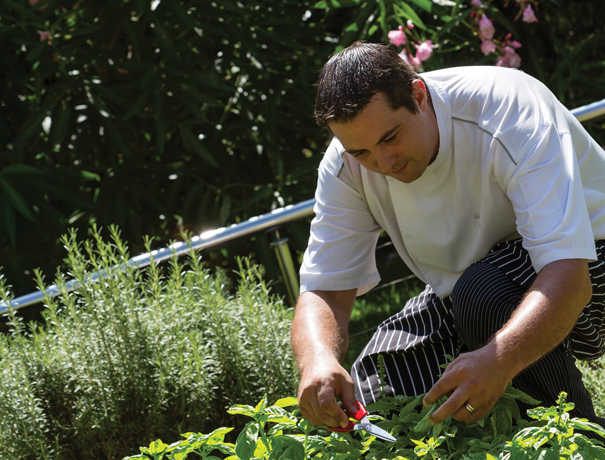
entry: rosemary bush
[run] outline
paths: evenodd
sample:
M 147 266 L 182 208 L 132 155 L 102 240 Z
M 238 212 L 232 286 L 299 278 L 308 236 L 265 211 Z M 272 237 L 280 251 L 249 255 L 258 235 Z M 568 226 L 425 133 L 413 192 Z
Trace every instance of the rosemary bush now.
M 262 278 L 262 269 L 245 259 L 239 260 L 239 281 L 235 288 L 222 273 L 212 274 L 203 266 L 199 255 L 192 255 L 185 261 L 172 259 L 166 267 L 154 263 L 142 271 L 124 265 L 130 256 L 114 226 L 107 241 L 94 226 L 89 240 L 80 243 L 73 232 L 61 239 L 67 251 L 66 266 L 55 278 L 62 294 L 52 299 L 47 297 L 43 325 L 26 325 L 13 313 L 10 334 L 0 339 L 0 458 L 118 458 L 136 449 L 142 441 L 162 437 L 170 439 L 190 430 L 209 430 L 217 424 L 234 424 L 224 410 L 236 401 L 260 399 L 264 395 L 274 398 L 295 391 L 295 373 L 289 345 L 290 312 L 278 298 L 272 296 Z M 82 287 L 69 293 L 66 288 L 66 276 L 79 280 Z M 9 287 L 0 278 L 0 295 L 5 302 L 12 297 Z M 105 276 L 95 281 L 87 280 L 87 272 L 105 270 Z M 41 289 L 46 285 L 39 272 L 36 278 Z M 109 269 L 121 265 L 122 269 Z

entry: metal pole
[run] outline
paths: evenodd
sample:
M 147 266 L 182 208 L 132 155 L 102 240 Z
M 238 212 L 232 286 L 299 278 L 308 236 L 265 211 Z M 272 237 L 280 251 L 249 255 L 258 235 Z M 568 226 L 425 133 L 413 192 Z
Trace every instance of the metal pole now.
M 601 116 L 601 115 L 605 115 L 605 99 L 600 100 L 587 105 L 576 108 L 570 111 L 578 118 L 579 121 L 584 121 Z
M 201 250 L 217 246 L 228 241 L 238 238 L 282 224 L 313 215 L 314 200 L 310 199 L 295 205 L 290 205 L 250 219 L 241 223 L 204 232 L 194 237 L 188 242 L 179 242 L 165 248 L 145 253 L 130 259 L 126 264 L 139 268 L 147 266 L 153 261 L 158 262 L 196 250 Z M 47 296 L 51 298 L 59 295 L 59 288 L 55 284 L 45 288 L 45 293 L 38 291 L 13 299 L 10 303 L 10 307 L 16 310 L 40 302 Z M 86 282 L 93 281 L 103 277 L 110 271 L 125 268 L 125 264 L 91 273 Z M 77 280 L 72 280 L 66 283 L 67 290 L 71 291 L 81 286 Z M 8 311 L 9 305 L 0 304 L 0 315 Z
M 193 250 L 206 249 L 240 237 L 278 225 L 313 215 L 314 200 L 311 199 L 300 203 L 275 210 L 270 213 L 254 217 L 245 222 L 205 232 L 193 238 L 190 243 L 180 242 L 166 248 L 139 255 L 129 260 L 128 264 L 140 268 L 150 264 L 152 260 L 159 262 L 173 256 L 178 256 Z M 605 99 L 570 110 L 581 121 L 589 120 L 605 114 Z M 34 304 L 43 300 L 45 296 L 40 290 L 17 298 L 10 302 L 10 307 L 17 310 L 26 306 Z M 47 295 L 52 298 L 60 293 L 56 284 L 45 289 Z M 69 291 L 79 288 L 79 284 L 76 280 L 72 280 L 65 284 Z M 92 273 L 87 280 L 94 280 L 104 276 L 105 271 Z M 0 315 L 8 311 L 9 305 L 0 304 Z
M 280 236 L 279 229 L 275 229 L 273 232 L 275 239 L 271 244 L 275 252 L 285 285 L 286 285 L 288 297 L 291 305 L 295 306 L 298 296 L 299 290 L 298 277 L 288 244 L 288 239 Z

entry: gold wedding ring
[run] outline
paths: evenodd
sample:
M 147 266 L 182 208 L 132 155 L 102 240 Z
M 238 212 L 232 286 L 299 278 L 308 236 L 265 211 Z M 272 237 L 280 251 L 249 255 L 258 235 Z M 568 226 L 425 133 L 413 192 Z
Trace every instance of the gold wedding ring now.
M 464 407 L 469 413 L 470 414 L 474 414 L 472 413 L 476 410 L 475 409 L 471 404 L 467 402 Z

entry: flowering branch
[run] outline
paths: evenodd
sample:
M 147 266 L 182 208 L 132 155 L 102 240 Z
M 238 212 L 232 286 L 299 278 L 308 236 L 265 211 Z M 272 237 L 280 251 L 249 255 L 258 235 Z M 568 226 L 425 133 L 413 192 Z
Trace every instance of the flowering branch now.
M 474 9 L 471 13 L 471 17 L 475 22 L 477 35 L 481 41 L 481 50 L 484 55 L 497 54 L 498 56 L 495 65 L 499 66 L 512 67 L 518 68 L 521 63 L 521 59 L 516 50 L 522 47 L 521 43 L 512 39 L 512 34 L 508 33 L 503 39 L 494 39 L 495 29 L 492 22 L 486 14 L 486 7 L 481 0 L 471 0 L 471 5 Z M 524 23 L 534 23 L 538 21 L 533 8 L 532 4 L 537 7 L 537 0 L 514 0 L 519 6 L 519 11 L 514 20 L 518 20 L 521 16 Z M 507 0 L 505 6 L 509 5 Z
M 411 65 L 417 70 L 421 69 L 422 63 L 431 57 L 434 45 L 431 40 L 419 41 L 415 36 L 414 29 L 414 25 L 412 21 L 408 20 L 405 28 L 401 25 L 395 30 L 388 31 L 388 38 L 391 43 L 396 46 L 403 46 L 399 56 Z M 410 41 L 406 38 L 406 33 L 411 35 L 412 40 Z M 416 50 L 414 54 L 412 50 L 412 44 Z

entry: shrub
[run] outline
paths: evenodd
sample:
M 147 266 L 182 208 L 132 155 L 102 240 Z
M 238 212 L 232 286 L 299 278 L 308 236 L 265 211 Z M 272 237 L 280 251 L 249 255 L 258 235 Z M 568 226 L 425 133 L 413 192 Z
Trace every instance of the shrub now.
M 91 230 L 92 238 L 80 243 L 73 232 L 62 239 L 67 251 L 67 264 L 64 271 L 81 283 L 82 287 L 68 293 L 63 273 L 56 276 L 61 296 L 45 299 L 44 326 L 26 325 L 13 314 L 11 336 L 0 337 L 0 444 L 2 453 L 10 458 L 117 458 L 135 449 L 142 439 L 178 436 L 182 431 L 209 429 L 217 423 L 230 423 L 224 409 L 238 400 L 256 400 L 266 394 L 274 397 L 294 391 L 295 375 L 289 344 L 290 313 L 279 299 L 272 297 L 262 278 L 261 268 L 243 259 L 239 261 L 239 284 L 232 287 L 224 274 L 211 274 L 194 253 L 185 263 L 172 260 L 166 268 L 153 263 L 144 271 L 126 265 L 128 252 L 114 226 L 109 241 L 104 241 L 96 227 Z M 93 282 L 87 274 L 92 270 L 103 270 L 105 275 Z M 4 302 L 11 296 L 4 283 L 2 289 Z M 38 281 L 43 288 L 45 282 L 40 275 Z

